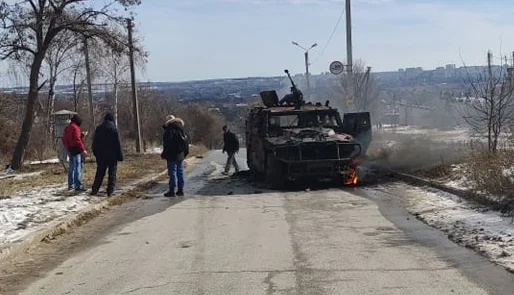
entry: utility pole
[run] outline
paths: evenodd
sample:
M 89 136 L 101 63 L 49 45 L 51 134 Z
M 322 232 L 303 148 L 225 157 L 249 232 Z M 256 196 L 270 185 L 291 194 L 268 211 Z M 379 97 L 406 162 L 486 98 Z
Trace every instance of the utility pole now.
M 349 84 L 348 87 L 347 99 L 353 101 L 353 97 L 354 93 L 353 88 L 354 88 L 353 73 L 353 67 L 352 44 L 352 40 L 351 17 L 351 0 L 346 0 L 346 36 L 347 58 L 347 72 Z
M 364 100 L 363 109 L 360 111 L 366 111 L 368 107 L 368 92 L 370 75 L 371 67 L 367 67 L 367 70 L 365 74 L 365 83 L 364 96 Z
M 139 153 L 142 151 L 142 147 L 141 132 L 139 116 L 138 99 L 137 95 L 135 74 L 134 55 L 134 50 L 132 33 L 133 27 L 132 20 L 129 18 L 127 18 L 128 35 L 129 47 L 129 57 L 130 63 L 131 81 L 132 91 L 133 105 L 134 125 L 136 133 L 136 152 Z
M 113 63 L 113 69 L 114 87 L 113 91 L 114 97 L 114 105 L 113 110 L 114 108 L 114 114 L 115 124 L 118 128 L 118 71 L 119 59 L 117 58 L 121 58 L 117 53 L 113 51 L 112 53 Z
M 510 86 L 511 88 L 513 85 L 514 79 L 514 75 L 513 70 L 514 72 L 514 52 L 512 52 L 512 63 L 510 63 L 508 58 L 507 57 L 506 55 L 505 59 L 505 63 L 507 67 L 506 72 L 507 70 L 507 79 L 509 80 Z
M 488 145 L 489 151 L 491 151 L 493 147 L 492 138 L 493 137 L 492 132 L 491 122 L 493 114 L 495 107 L 494 102 L 495 104 L 494 93 L 495 90 L 494 87 L 492 69 L 492 52 L 488 51 L 487 55 L 488 73 L 489 94 L 487 95 L 490 95 L 489 100 L 490 109 L 488 114 L 489 118 L 488 131 Z
M 351 74 L 353 70 L 353 66 L 352 45 L 352 38 L 351 17 L 351 0 L 346 0 L 346 30 L 347 62 L 347 71 L 350 75 Z
M 308 49 L 302 46 L 296 42 L 292 40 L 292 44 L 304 50 L 304 54 L 306 71 L 305 73 L 306 77 L 307 91 L 306 101 L 309 101 L 310 99 L 310 83 L 309 65 L 309 60 L 308 51 L 317 46 L 317 43 L 315 43 L 308 48 Z
M 307 97 L 306 101 L 310 101 L 310 93 L 311 95 L 310 88 L 310 82 L 309 65 L 309 60 L 308 51 L 306 51 L 304 55 L 305 55 L 305 60 L 306 74 L 307 92 Z
M 88 41 L 87 37 L 84 37 L 84 49 L 85 59 L 86 73 L 88 92 L 89 103 L 91 120 L 91 132 L 94 132 L 96 125 L 94 110 L 93 99 L 92 87 L 91 76 L 90 62 L 89 58 Z

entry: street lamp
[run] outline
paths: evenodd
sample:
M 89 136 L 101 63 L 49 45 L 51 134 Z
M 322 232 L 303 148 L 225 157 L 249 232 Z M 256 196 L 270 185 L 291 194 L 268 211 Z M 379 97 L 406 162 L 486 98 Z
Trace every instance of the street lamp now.
M 317 46 L 317 42 L 312 45 L 307 49 L 296 42 L 292 40 L 292 44 L 304 50 L 305 63 L 306 71 L 307 92 L 307 100 L 310 100 L 310 86 L 309 67 L 309 58 L 308 54 L 311 49 Z

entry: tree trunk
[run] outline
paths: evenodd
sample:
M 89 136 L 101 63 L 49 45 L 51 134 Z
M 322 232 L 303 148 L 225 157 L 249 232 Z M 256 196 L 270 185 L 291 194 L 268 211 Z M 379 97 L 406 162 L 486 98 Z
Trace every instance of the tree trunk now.
M 22 167 L 25 151 L 30 139 L 30 136 L 34 121 L 34 109 L 38 98 L 39 74 L 43 59 L 45 54 L 44 50 L 37 53 L 34 57 L 31 67 L 29 86 L 29 91 L 27 100 L 26 109 L 21 132 L 14 151 L 11 163 L 13 169 L 18 170 Z
M 77 81 L 76 83 L 77 75 L 77 69 L 74 73 L 73 82 L 74 101 L 74 112 L 78 112 L 78 98 Z
M 117 82 L 115 82 L 114 87 L 114 113 L 115 125 L 118 126 L 118 86 Z
M 47 123 L 46 130 L 48 133 L 48 135 L 53 135 L 53 130 L 51 120 L 52 113 L 54 112 L 55 106 L 55 88 L 56 80 L 55 76 L 54 76 L 50 78 L 50 81 L 47 105 L 46 120 Z
M 113 70 L 114 78 L 114 113 L 115 125 L 118 126 L 118 76 L 117 65 L 115 61 L 114 64 Z
M 84 38 L 84 46 L 85 62 L 86 72 L 87 82 L 88 92 L 89 104 L 91 120 L 91 132 L 93 132 L 94 131 L 96 127 L 96 123 L 94 109 L 94 105 L 92 89 L 91 73 L 89 57 L 88 41 L 87 38 Z

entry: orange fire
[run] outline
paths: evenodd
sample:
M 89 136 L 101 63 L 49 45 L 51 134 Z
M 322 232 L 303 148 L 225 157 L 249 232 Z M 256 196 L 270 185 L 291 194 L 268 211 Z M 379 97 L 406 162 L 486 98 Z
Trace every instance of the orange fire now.
M 348 185 L 356 185 L 358 182 L 358 177 L 356 171 L 356 169 L 352 168 L 351 168 L 349 173 L 346 179 L 345 184 Z
M 352 164 L 349 165 L 349 173 L 345 181 L 345 185 L 355 185 L 357 184 L 359 179 L 357 175 L 357 169 L 358 161 L 353 161 Z

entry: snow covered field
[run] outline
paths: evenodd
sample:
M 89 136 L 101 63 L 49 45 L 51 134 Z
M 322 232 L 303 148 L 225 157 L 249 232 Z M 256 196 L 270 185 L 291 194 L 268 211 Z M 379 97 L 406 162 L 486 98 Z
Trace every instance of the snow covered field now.
M 465 142 L 469 141 L 474 138 L 469 135 L 469 130 L 466 128 L 456 128 L 452 130 L 443 130 L 437 129 L 423 128 L 412 126 L 405 126 L 391 127 L 387 126 L 379 130 L 374 131 L 380 133 L 393 133 L 406 135 L 421 136 L 437 141 L 450 142 Z

